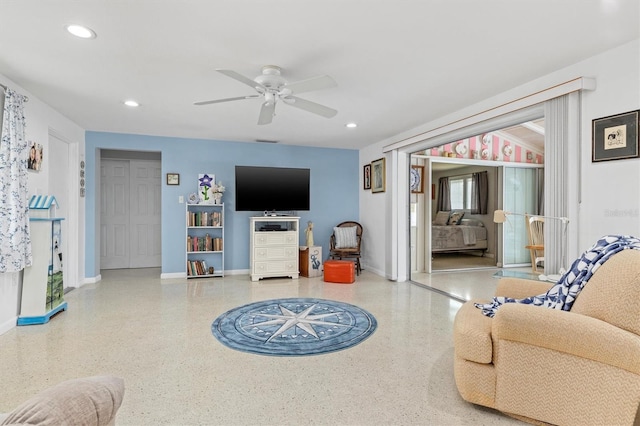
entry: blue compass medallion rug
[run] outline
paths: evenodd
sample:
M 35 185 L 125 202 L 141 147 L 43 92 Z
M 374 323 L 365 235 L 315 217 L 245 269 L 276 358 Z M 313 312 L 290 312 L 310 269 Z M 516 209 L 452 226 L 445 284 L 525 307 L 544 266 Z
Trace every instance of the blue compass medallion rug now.
M 322 354 L 349 348 L 367 339 L 375 330 L 377 326 L 376 319 L 368 312 L 356 306 L 336 301 L 311 298 L 289 298 L 260 301 L 235 308 L 219 316 L 212 324 L 212 333 L 222 343 L 230 348 L 255 354 L 277 356 L 301 356 Z

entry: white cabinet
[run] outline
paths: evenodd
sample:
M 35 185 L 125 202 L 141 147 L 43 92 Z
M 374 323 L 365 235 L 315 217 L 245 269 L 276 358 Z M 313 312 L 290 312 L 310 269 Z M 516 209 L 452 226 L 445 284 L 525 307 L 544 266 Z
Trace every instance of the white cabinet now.
M 186 204 L 186 264 L 187 278 L 224 277 L 224 204 Z
M 32 252 L 33 261 L 31 266 L 24 269 L 23 284 L 20 313 L 17 321 L 17 325 L 43 324 L 48 322 L 51 317 L 61 311 L 67 309 L 67 304 L 64 300 L 61 240 L 61 218 L 32 218 L 30 220 Z
M 250 276 L 252 281 L 257 281 L 262 278 L 273 277 L 290 277 L 297 280 L 299 276 L 299 247 L 299 217 L 268 217 L 250 217 Z

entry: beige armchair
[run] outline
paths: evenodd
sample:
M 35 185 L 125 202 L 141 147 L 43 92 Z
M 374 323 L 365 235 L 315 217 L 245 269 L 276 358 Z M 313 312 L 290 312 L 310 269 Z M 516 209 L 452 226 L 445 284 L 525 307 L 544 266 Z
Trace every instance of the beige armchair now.
M 597 270 L 578 296 L 570 312 L 514 303 L 501 305 L 493 319 L 485 316 L 473 303 L 487 303 L 487 300 L 473 300 L 464 304 L 456 315 L 454 326 L 454 341 L 455 351 L 454 370 L 456 385 L 462 397 L 469 402 L 493 408 L 528 421 L 534 420 L 560 425 L 632 425 L 639 420 L 640 388 L 640 250 L 627 249 L 615 254 Z M 496 292 L 497 296 L 520 298 L 545 293 L 551 285 L 543 282 L 510 278 L 500 279 Z

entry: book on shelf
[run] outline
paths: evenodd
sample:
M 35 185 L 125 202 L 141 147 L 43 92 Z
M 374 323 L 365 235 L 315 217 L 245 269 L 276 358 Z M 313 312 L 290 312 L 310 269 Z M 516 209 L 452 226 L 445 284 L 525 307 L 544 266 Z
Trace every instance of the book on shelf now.
M 222 219 L 221 212 L 217 211 L 216 211 L 212 213 L 211 226 L 215 226 L 217 227 L 222 226 Z
M 201 237 L 188 235 L 187 238 L 187 250 L 191 252 L 208 251 L 222 251 L 222 238 L 214 238 L 207 234 L 206 233 L 205 237 Z
M 207 226 L 211 226 L 218 227 L 222 226 L 222 217 L 221 212 L 217 211 L 211 212 L 202 211 L 204 212 L 187 212 L 187 226 L 194 227 Z
M 208 271 L 208 267 L 205 260 L 187 260 L 187 276 L 197 276 L 210 275 Z

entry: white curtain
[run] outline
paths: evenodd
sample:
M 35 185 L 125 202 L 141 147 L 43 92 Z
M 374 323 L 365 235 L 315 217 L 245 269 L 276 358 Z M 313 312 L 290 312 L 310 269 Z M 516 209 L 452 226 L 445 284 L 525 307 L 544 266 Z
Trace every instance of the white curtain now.
M 25 126 L 24 107 L 25 97 L 10 89 L 6 89 L 4 96 L 4 111 L 2 119 L 2 128 L 0 144 L 0 272 L 17 272 L 32 264 L 31 244 L 29 229 L 28 202 L 27 185 L 28 181 L 27 170 L 27 161 L 28 145 L 25 135 Z
M 576 229 L 577 208 L 579 204 L 580 130 L 580 93 L 576 92 L 553 99 L 545 102 L 545 127 L 544 212 L 545 216 L 572 218 L 572 222 L 568 224 L 556 219 L 545 220 L 544 234 L 545 256 L 545 273 L 552 274 L 559 273 L 562 268 L 568 268 L 578 254 Z

